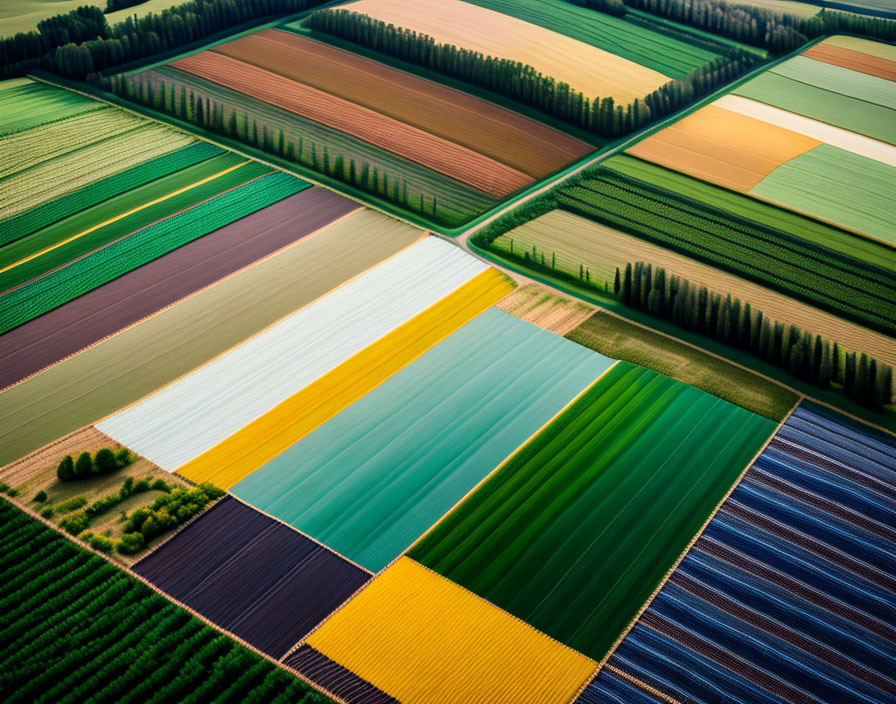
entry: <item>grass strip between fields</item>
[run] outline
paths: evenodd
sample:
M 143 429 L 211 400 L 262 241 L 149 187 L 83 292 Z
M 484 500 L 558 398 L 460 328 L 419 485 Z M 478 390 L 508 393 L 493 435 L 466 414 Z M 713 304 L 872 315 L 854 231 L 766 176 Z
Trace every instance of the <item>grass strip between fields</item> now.
M 511 286 L 505 277 L 494 269 L 489 269 L 334 369 L 211 449 L 180 468 L 177 473 L 196 483 L 211 481 L 217 486 L 228 489 L 291 446 L 420 356 L 443 339 L 510 292 Z

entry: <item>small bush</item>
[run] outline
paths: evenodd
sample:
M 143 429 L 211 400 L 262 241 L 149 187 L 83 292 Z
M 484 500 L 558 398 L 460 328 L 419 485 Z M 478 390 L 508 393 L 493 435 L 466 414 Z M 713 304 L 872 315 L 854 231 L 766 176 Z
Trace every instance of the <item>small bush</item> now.
M 74 462 L 71 455 L 66 455 L 60 463 L 57 469 L 57 476 L 60 481 L 72 481 L 75 477 Z
M 120 553 L 126 555 L 131 555 L 136 553 L 143 549 L 145 545 L 144 537 L 139 533 L 125 533 L 116 545 L 116 550 Z
M 83 536 L 83 538 L 93 549 L 106 553 L 111 553 L 115 546 L 115 542 L 103 536 L 92 533 L 88 533 Z
M 6 492 L 10 487 L 10 485 L 4 482 L 0 482 L 0 492 Z
M 11 497 L 15 497 L 19 495 L 20 494 L 20 490 L 13 488 L 9 488 L 6 490 L 6 494 Z
M 106 474 L 117 470 L 120 466 L 115 455 L 111 449 L 107 448 L 102 448 L 96 454 L 94 460 L 95 470 L 97 474 Z
M 55 509 L 52 507 L 48 507 L 43 509 L 40 514 L 43 518 L 47 519 L 51 519 L 55 513 Z
M 84 506 L 88 503 L 86 497 L 82 496 L 76 496 L 56 506 L 56 510 L 60 513 L 68 513 Z
M 48 497 L 46 491 L 40 490 L 35 496 L 33 500 L 34 502 L 41 503 L 47 501 Z
M 152 490 L 162 491 L 167 493 L 171 490 L 168 484 L 164 480 L 160 479 L 156 479 L 149 488 Z
M 65 517 L 59 524 L 60 528 L 71 534 L 76 536 L 85 530 L 89 526 L 90 520 L 86 513 L 80 513 Z
M 89 452 L 82 452 L 79 456 L 74 466 L 74 474 L 76 478 L 85 478 L 90 476 L 93 471 L 93 462 Z
M 133 462 L 133 457 L 130 451 L 126 448 L 121 448 L 118 452 L 116 456 L 116 460 L 119 467 L 123 467 L 127 466 Z

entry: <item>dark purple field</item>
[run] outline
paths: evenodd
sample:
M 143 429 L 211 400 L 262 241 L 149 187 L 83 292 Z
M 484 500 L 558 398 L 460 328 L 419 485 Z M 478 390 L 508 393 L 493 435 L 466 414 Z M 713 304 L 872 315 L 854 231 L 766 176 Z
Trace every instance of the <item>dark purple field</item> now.
M 399 704 L 397 700 L 327 657 L 308 645 L 304 645 L 283 661 L 285 665 L 294 669 L 315 683 L 323 687 L 349 704 Z
M 304 237 L 358 207 L 355 203 L 322 188 L 312 187 L 208 234 L 0 336 L 0 390 L 65 358 Z
M 228 496 L 202 516 L 133 567 L 136 572 L 176 599 L 260 650 L 274 657 L 280 657 L 368 580 L 369 574 L 289 527 Z

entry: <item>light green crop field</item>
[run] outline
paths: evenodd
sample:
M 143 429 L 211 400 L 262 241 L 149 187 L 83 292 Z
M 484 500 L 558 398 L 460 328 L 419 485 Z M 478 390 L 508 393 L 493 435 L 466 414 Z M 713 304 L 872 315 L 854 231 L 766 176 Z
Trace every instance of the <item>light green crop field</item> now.
M 604 162 L 606 167 L 615 171 L 725 210 L 729 212 L 829 248 L 873 265 L 896 271 L 896 249 L 879 244 L 846 231 L 754 198 L 710 184 L 675 171 L 626 155 L 617 155 Z
M 25 78 L 0 81 L 0 98 L 3 102 L 3 109 L 0 113 L 0 136 L 3 136 L 103 108 L 104 104 L 72 92 L 58 89 L 30 79 Z
M 802 56 L 797 56 L 771 69 L 771 72 L 800 82 L 812 85 L 866 102 L 888 108 L 892 110 L 896 109 L 896 82 L 872 75 Z
M 12 36 L 20 32 L 36 31 L 38 23 L 42 20 L 56 15 L 70 12 L 82 6 L 91 5 L 104 9 L 106 5 L 105 0 L 4 0 L 0 5 L 0 37 Z
M 618 363 L 410 551 L 410 556 L 562 642 L 598 660 L 606 653 L 770 434 L 776 423 L 660 374 L 622 361 Z
M 703 48 L 649 29 L 641 25 L 608 14 L 587 9 L 562 0 L 466 0 L 472 3 L 532 23 L 618 55 L 659 72 L 671 78 L 680 78 L 715 58 L 718 54 Z
M 782 205 L 860 232 L 896 245 L 896 168 L 872 159 L 829 145 L 822 145 L 783 164 L 757 184 L 749 193 Z

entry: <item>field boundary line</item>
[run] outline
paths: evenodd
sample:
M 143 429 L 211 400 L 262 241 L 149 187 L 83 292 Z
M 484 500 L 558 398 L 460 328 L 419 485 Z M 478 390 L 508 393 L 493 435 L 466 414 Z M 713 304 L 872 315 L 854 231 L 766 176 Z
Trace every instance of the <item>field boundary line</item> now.
M 65 239 L 0 269 L 0 274 L 10 270 L 91 233 L 116 222 L 142 210 L 203 185 L 253 162 L 245 161 L 216 173 L 138 206 Z
M 129 577 L 142 583 L 171 603 L 183 609 L 206 625 L 227 636 L 289 674 L 299 679 L 313 689 L 331 698 L 340 704 L 349 704 L 347 701 L 335 695 L 309 679 L 297 671 L 287 667 L 277 660 L 253 646 L 239 637 L 216 624 L 188 606 L 169 595 L 141 576 L 134 572 L 132 568 L 117 562 L 109 555 L 93 548 L 82 540 L 63 531 L 53 523 L 39 515 L 27 507 L 21 506 L 3 494 L 0 498 L 61 535 L 65 539 L 73 543 L 78 547 L 105 560 L 114 567 L 126 573 Z
M 0 389 L 0 394 L 55 366 L 103 342 L 163 313 L 169 309 L 222 283 L 274 257 L 322 232 L 331 226 L 357 213 L 363 206 L 359 207 L 322 226 L 304 237 L 289 243 L 252 262 L 202 287 L 123 327 L 85 346 L 7 386 Z
M 613 666 L 607 666 L 608 670 L 627 680 L 656 697 L 670 704 L 680 704 L 679 701 L 644 682 L 639 679 L 620 669 Z
M 95 424 L 102 422 L 115 415 L 134 406 L 149 397 L 180 381 L 190 375 L 206 367 L 236 348 L 245 344 L 261 335 L 281 323 L 286 319 L 310 306 L 341 288 L 425 239 L 427 235 L 423 234 L 411 243 L 343 282 L 303 305 L 282 316 L 262 329 L 216 355 L 205 362 L 163 385 L 142 396 L 134 401 L 95 421 Z M 301 240 L 293 244 L 299 244 Z
M 698 530 L 648 598 L 599 663 L 597 670 L 594 674 L 595 678 L 625 638 L 662 589 L 696 542 L 703 534 L 711 522 L 734 491 L 741 483 L 745 475 L 752 467 L 804 399 L 800 397 L 783 419 L 779 423 L 737 477 Z

